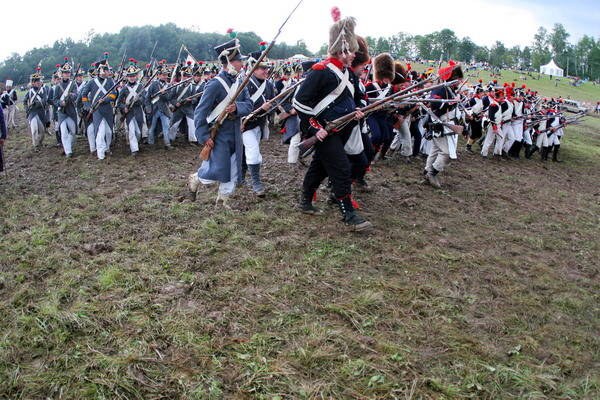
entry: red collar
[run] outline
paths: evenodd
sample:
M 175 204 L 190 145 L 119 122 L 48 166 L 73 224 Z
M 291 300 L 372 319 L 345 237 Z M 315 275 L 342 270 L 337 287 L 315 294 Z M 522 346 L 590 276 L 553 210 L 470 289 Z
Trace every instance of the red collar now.
M 331 63 L 341 70 L 345 69 L 344 68 L 344 64 L 338 59 L 333 57 L 330 57 L 325 60 L 326 63 Z

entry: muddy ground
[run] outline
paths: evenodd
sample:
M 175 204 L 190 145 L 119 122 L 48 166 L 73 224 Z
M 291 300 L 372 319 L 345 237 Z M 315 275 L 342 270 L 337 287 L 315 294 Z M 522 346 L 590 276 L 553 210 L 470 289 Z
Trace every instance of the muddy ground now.
M 49 135 L 41 152 L 34 153 L 24 127 L 12 134 L 5 147 L 8 174 L 0 178 L 0 399 L 255 399 L 340 399 L 344 398 L 413 399 L 465 398 L 594 399 L 600 395 L 599 334 L 600 122 L 592 119 L 582 126 L 568 129 L 562 152 L 563 164 L 541 163 L 538 159 L 506 162 L 486 161 L 463 152 L 442 177 L 443 191 L 421 185 L 422 160 L 407 164 L 393 159 L 375 165 L 368 178 L 375 191 L 355 196 L 376 228 L 369 236 L 347 233 L 336 210 L 323 203 L 327 192 L 321 191 L 318 204 L 327 210 L 322 217 L 306 217 L 295 210 L 304 168 L 286 164 L 286 149 L 276 136 L 264 144 L 264 177 L 269 195 L 262 201 L 243 188 L 236 193 L 231 211 L 214 207 L 215 188 L 202 189 L 195 204 L 183 200 L 187 175 L 198 166 L 197 149 L 182 143 L 173 151 L 145 147 L 137 159 L 129 156 L 122 138 L 114 154 L 102 163 L 87 154 L 85 138 L 79 136 L 74 160 L 65 160 Z

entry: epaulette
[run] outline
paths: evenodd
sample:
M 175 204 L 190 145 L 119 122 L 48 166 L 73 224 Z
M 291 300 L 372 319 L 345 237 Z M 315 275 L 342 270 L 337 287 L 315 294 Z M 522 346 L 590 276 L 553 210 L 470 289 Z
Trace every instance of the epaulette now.
M 323 61 L 316 63 L 310 68 L 313 70 L 317 70 L 317 71 L 326 69 L 327 61 Z

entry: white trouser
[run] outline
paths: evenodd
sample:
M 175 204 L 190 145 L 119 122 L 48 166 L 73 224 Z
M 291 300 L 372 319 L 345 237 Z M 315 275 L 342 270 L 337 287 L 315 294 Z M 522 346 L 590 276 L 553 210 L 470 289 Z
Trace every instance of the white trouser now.
M 424 134 L 422 136 L 421 144 L 420 153 L 425 155 L 429 155 L 431 150 L 432 144 L 432 140 L 426 140 Z
M 502 150 L 506 152 L 509 150 L 515 141 L 515 136 L 512 124 L 512 122 L 506 122 L 502 127 L 502 129 L 504 137 L 504 143 L 502 148 L 500 152 L 500 154 L 502 154 Z
M 521 120 L 513 121 L 512 124 L 513 132 L 515 141 L 519 142 L 523 140 L 523 128 L 524 122 L 521 118 Z
M 548 137 L 548 142 L 547 146 L 560 145 L 560 136 L 556 133 L 558 133 L 558 131 L 553 133 Z
M 435 168 L 439 172 L 443 171 L 449 163 L 450 158 L 449 153 L 448 142 L 448 138 L 444 136 L 439 137 L 434 137 L 431 141 L 431 148 L 426 163 L 425 169 L 430 172 Z
M 523 139 L 526 144 L 531 145 L 533 144 L 532 140 L 531 131 L 530 129 L 527 129 L 523 131 Z
M 14 103 L 13 105 L 9 105 L 7 108 L 7 113 L 6 126 L 16 127 L 15 119 L 16 111 L 16 106 Z
M 482 148 L 481 155 L 487 158 L 490 147 L 495 143 L 493 154 L 502 155 L 502 148 L 504 141 L 503 132 L 500 128 L 496 131 L 498 132 L 494 132 L 492 124 L 491 123 L 488 127 L 485 139 Z
M 187 138 L 188 142 L 197 142 L 197 139 L 195 135 L 194 127 L 195 127 L 193 118 L 188 117 L 186 116 L 187 128 Z M 180 120 L 171 125 L 169 129 L 169 138 L 171 142 L 174 141 L 177 135 L 179 127 L 183 119 Z
M 268 122 L 266 122 L 261 126 L 262 134 L 262 140 L 268 140 L 270 136 L 270 131 L 269 129 Z
M 146 120 L 146 115 L 144 112 L 143 122 L 143 126 L 142 124 L 141 130 L 142 138 L 147 138 L 148 136 L 148 126 Z
M 300 132 L 299 132 L 290 139 L 290 142 L 288 150 L 288 157 L 287 162 L 291 164 L 294 164 L 298 162 L 299 156 L 299 152 L 298 145 L 301 141 L 301 137 Z
M 72 154 L 73 150 L 73 146 L 75 141 L 76 127 L 75 121 L 71 118 L 65 118 L 60 125 L 61 140 L 65 154 L 67 155 Z
M 45 130 L 40 118 L 36 114 L 31 120 L 29 124 L 32 136 L 32 142 L 34 147 L 38 147 L 41 146 L 44 138 Z
M 97 155 L 100 160 L 104 159 L 106 153 L 109 149 L 111 143 L 112 137 L 112 132 L 106 120 L 103 119 L 99 125 L 98 130 L 96 133 L 96 143 Z
M 234 192 L 236 183 L 238 178 L 237 162 L 236 155 L 232 154 L 230 161 L 230 170 L 231 172 L 230 177 L 230 181 L 223 183 L 224 182 L 219 183 L 218 193 L 222 196 L 229 196 Z M 217 182 L 217 181 L 199 178 L 199 180 L 202 184 L 207 185 L 213 184 Z M 209 161 L 203 161 L 203 165 L 205 163 L 209 163 Z M 202 170 L 202 164 L 200 168 Z
M 96 139 L 95 134 L 94 127 L 93 123 L 90 123 L 87 128 L 86 134 L 87 136 L 89 145 L 90 153 L 92 153 L 96 151 Z
M 139 151 L 139 141 L 141 138 L 141 131 L 139 127 L 135 118 L 132 118 L 130 122 L 127 127 L 127 131 L 128 135 L 127 135 L 131 153 Z
M 410 118 L 405 118 L 399 129 L 397 130 L 393 140 L 390 146 L 390 149 L 396 151 L 399 147 L 401 150 L 401 155 L 406 157 L 412 155 L 412 140 L 410 132 Z
M 550 145 L 549 143 L 548 136 L 546 132 L 539 133 L 536 141 L 536 146 L 539 148 L 546 147 Z
M 255 127 L 255 128 L 247 130 L 242 133 L 242 136 L 246 160 L 246 165 L 254 165 L 262 163 L 262 156 L 260 153 L 260 142 L 262 134 L 262 127 L 260 126 Z

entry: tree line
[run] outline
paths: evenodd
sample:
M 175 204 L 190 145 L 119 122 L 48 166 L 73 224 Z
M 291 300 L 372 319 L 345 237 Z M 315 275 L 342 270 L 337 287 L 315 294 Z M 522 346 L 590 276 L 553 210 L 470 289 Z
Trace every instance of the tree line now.
M 523 47 L 517 46 L 509 48 L 500 41 L 496 41 L 491 47 L 477 45 L 470 37 L 459 38 L 450 28 L 424 35 L 411 35 L 407 33 L 401 32 L 390 37 L 365 37 L 370 47 L 375 53 L 390 52 L 395 58 L 423 59 L 427 60 L 452 59 L 469 62 L 484 62 L 496 67 L 504 67 L 536 70 L 554 58 L 558 65 L 565 70 L 565 74 L 591 79 L 600 79 L 600 38 L 596 40 L 593 36 L 585 35 L 575 43 L 568 42 L 570 35 L 562 24 L 556 23 L 550 31 L 543 27 L 539 27 L 532 40 L 531 45 Z M 320 51 L 324 51 L 327 47 L 323 47 Z
M 401 32 L 389 37 L 365 37 L 372 53 L 390 52 L 396 58 L 435 60 L 455 59 L 465 62 L 484 62 L 496 67 L 505 67 L 537 70 L 553 57 L 566 74 L 592 79 L 600 79 L 600 40 L 586 34 L 576 43 L 568 42 L 570 35 L 562 24 L 556 23 L 550 31 L 543 27 L 539 27 L 529 46 L 508 48 L 500 41 L 496 41 L 491 47 L 481 46 L 468 37 L 459 38 L 451 29 L 445 29 L 424 35 L 413 35 Z M 109 51 L 111 65 L 119 64 L 123 55 L 137 59 L 144 63 L 148 62 L 154 48 L 153 58 L 166 59 L 171 62 L 177 59 L 181 44 L 185 44 L 198 60 L 215 60 L 213 47 L 229 39 L 226 34 L 200 32 L 196 30 L 181 28 L 172 23 L 157 26 L 125 27 L 117 33 L 98 34 L 91 30 L 83 40 L 75 41 L 69 38 L 55 41 L 53 45 L 30 50 L 23 54 L 14 54 L 0 63 L 0 80 L 11 79 L 18 83 L 25 83 L 37 64 L 41 62 L 43 72 L 48 77 L 54 70 L 56 64 L 62 62 L 65 55 L 86 68 L 93 62 L 100 60 L 105 51 Z M 292 46 L 284 43 L 274 45 L 269 58 L 282 59 L 298 54 L 321 57 L 327 53 L 327 44 L 323 45 L 316 54 L 309 52 L 304 41 L 300 40 Z M 261 38 L 253 32 L 242 32 L 237 34 L 244 52 L 256 51 Z
M 100 34 L 90 31 L 83 40 L 77 41 L 70 38 L 55 41 L 53 45 L 32 49 L 23 54 L 14 54 L 0 63 L 0 78 L 3 83 L 5 79 L 13 79 L 17 84 L 26 83 L 37 65 L 41 63 L 43 76 L 49 77 L 54 71 L 56 64 L 63 63 L 66 55 L 77 64 L 81 63 L 83 69 L 88 69 L 91 63 L 101 60 L 104 52 L 109 52 L 109 63 L 114 66 L 120 64 L 124 54 L 129 58 L 134 58 L 144 64 L 150 61 L 150 56 L 158 60 L 164 59 L 173 63 L 178 57 L 181 44 L 185 44 L 194 57 L 199 60 L 215 60 L 214 47 L 230 39 L 229 35 L 216 33 L 204 33 L 189 29 L 181 28 L 172 23 L 156 26 L 124 27 L 117 33 L 108 33 Z M 283 59 L 298 54 L 312 55 L 303 41 L 299 40 L 294 46 L 284 43 L 276 44 L 270 52 L 270 58 Z M 259 44 L 263 39 L 253 32 L 241 32 L 237 34 L 242 50 L 246 53 L 259 50 Z M 185 59 L 187 55 L 184 50 L 181 55 L 181 60 Z

